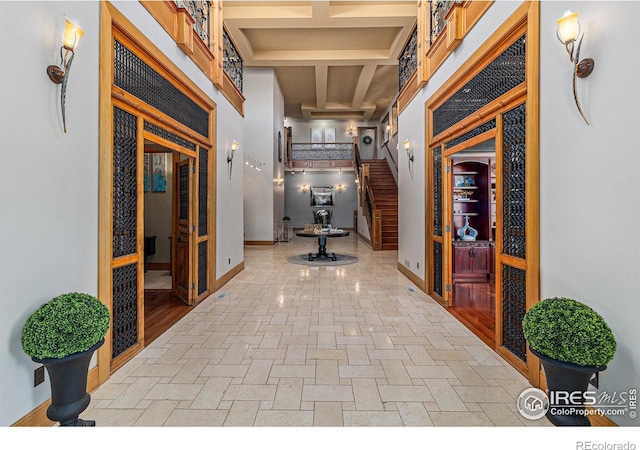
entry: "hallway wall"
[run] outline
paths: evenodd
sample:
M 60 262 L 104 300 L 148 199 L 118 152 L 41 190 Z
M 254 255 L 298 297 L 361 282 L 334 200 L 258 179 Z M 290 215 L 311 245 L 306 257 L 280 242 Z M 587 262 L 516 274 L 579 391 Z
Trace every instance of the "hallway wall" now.
M 0 125 L 4 153 L 0 171 L 0 247 L 2 251 L 0 261 L 0 340 L 4 345 L 0 358 L 0 426 L 9 426 L 50 398 L 49 380 L 33 388 L 33 371 L 37 366 L 22 351 L 20 341 L 22 326 L 27 318 L 38 306 L 65 292 L 78 291 L 96 295 L 98 280 L 98 229 L 99 119 L 98 115 L 99 71 L 100 2 L 57 2 L 0 2 L 0 24 L 4 36 L 22 36 L 12 41 L 12 55 L 29 55 L 0 74 L 3 85 L 2 104 L 6 106 Z M 139 2 L 118 1 L 113 4 L 217 104 L 217 145 L 242 136 L 242 117 L 213 86 Z M 226 175 L 226 154 L 216 151 L 218 188 L 217 259 L 216 274 L 218 278 L 243 261 L 242 224 L 242 178 L 238 177 L 239 186 L 223 185 Z M 45 72 L 47 64 L 58 64 L 65 14 L 86 31 L 77 49 L 69 79 L 67 98 L 67 134 L 63 133 L 60 112 L 60 87 L 51 83 Z M 15 17 L 29 17 L 18 22 Z
M 640 353 L 635 345 L 639 338 L 636 323 L 640 313 L 640 294 L 636 288 L 640 269 L 640 244 L 623 231 L 640 222 L 640 199 L 631 184 L 640 169 L 640 138 L 635 130 L 640 92 L 635 76 L 640 64 L 637 60 L 628 58 L 628 52 L 620 42 L 638 42 L 640 32 L 635 22 L 640 15 L 640 4 L 636 2 L 581 2 L 580 18 L 585 36 L 580 56 L 595 58 L 595 70 L 588 79 L 578 80 L 579 95 L 591 125 L 584 125 L 574 103 L 571 85 L 571 66 L 564 48 L 555 35 L 556 21 L 567 9 L 577 8 L 574 1 L 541 2 L 540 121 L 540 166 L 541 298 L 560 296 L 572 297 L 590 305 L 608 321 L 618 342 L 616 357 L 600 377 L 600 392 L 625 392 L 640 385 Z M 413 179 L 408 172 L 406 152 L 399 152 L 399 241 L 398 261 L 404 264 L 405 258 L 412 262 L 410 270 L 425 281 L 425 271 L 416 269 L 413 263 L 426 261 L 424 227 L 425 207 L 432 201 L 425 189 L 425 102 L 519 6 L 521 2 L 494 2 L 487 12 L 421 91 L 400 115 L 398 141 L 411 140 L 415 156 Z M 611 418 L 620 425 L 638 425 L 638 420 L 626 416 Z
M 98 176 L 98 2 L 0 2 L 0 27 L 4 36 L 22 36 L 11 41 L 11 55 L 22 55 L 19 63 L 1 71 L 3 116 L 0 122 L 2 153 L 0 168 L 0 303 L 0 341 L 3 347 L 0 356 L 0 426 L 10 425 L 50 396 L 48 381 L 33 388 L 33 370 L 39 366 L 23 353 L 20 342 L 22 328 L 28 316 L 42 304 L 63 293 L 75 291 L 97 294 L 98 205 L 97 200 Z M 59 63 L 65 13 L 87 32 L 79 44 L 70 74 L 67 97 L 67 133 L 63 133 L 60 109 L 60 87 L 51 82 L 45 73 L 46 65 Z M 29 17 L 19 22 L 16 17 Z

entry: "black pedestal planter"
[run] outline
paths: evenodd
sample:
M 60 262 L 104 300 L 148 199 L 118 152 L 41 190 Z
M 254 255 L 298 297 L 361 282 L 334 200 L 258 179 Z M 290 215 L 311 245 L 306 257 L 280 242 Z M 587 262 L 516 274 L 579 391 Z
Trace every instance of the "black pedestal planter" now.
M 549 409 L 546 416 L 553 425 L 560 426 L 591 426 L 589 419 L 585 413 L 584 398 L 583 394 L 588 388 L 589 382 L 595 373 L 605 370 L 607 366 L 597 367 L 587 367 L 552 359 L 529 347 L 532 353 L 540 359 L 545 372 L 550 403 Z M 564 393 L 573 394 L 570 401 L 564 401 Z
M 51 390 L 51 404 L 47 410 L 47 416 L 50 420 L 59 422 L 61 426 L 95 426 L 95 421 L 79 419 L 79 415 L 87 408 L 90 402 L 90 395 L 86 392 L 89 366 L 93 353 L 104 343 L 103 339 L 86 351 L 72 354 L 66 357 L 58 359 L 54 358 L 43 359 L 31 358 L 35 362 L 43 364 L 49 375 Z

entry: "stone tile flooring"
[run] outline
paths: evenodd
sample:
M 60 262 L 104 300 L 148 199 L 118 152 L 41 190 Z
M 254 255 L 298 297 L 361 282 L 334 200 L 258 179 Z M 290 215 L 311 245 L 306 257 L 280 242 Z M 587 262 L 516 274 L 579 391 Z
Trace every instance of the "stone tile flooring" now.
M 245 269 L 115 373 L 93 394 L 91 404 L 81 417 L 96 420 L 98 426 L 131 427 L 268 427 L 547 426 L 546 418 L 534 422 L 521 417 L 516 408 L 516 398 L 529 385 L 526 379 L 428 296 L 421 292 L 397 271 L 397 251 L 374 252 L 353 236 L 328 240 L 328 250 L 357 256 L 360 261 L 352 265 L 317 268 L 287 263 L 287 256 L 316 250 L 316 240 L 299 237 L 273 246 L 245 247 Z

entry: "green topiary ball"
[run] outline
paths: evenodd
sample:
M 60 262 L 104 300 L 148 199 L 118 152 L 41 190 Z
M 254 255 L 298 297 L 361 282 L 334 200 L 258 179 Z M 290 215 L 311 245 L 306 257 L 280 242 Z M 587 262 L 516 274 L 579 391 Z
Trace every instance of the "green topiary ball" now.
M 604 366 L 613 359 L 616 349 L 616 341 L 610 328 L 602 317 L 590 307 L 573 299 L 563 298 L 549 298 L 537 303 L 524 314 L 523 327 L 524 336 L 534 350 L 553 359 L 582 366 L 595 367 L 600 367 Z
M 23 328 L 21 342 L 24 352 L 28 355 L 38 359 L 55 358 L 59 359 L 74 353 L 85 351 L 100 341 L 105 335 L 109 328 L 110 316 L 108 308 L 96 298 L 87 294 L 74 292 L 61 295 L 42 305 L 28 318 Z

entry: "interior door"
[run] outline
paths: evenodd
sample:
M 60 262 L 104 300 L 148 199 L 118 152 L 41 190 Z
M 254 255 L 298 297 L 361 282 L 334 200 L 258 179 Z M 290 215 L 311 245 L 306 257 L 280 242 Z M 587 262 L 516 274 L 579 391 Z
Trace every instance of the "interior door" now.
M 194 305 L 194 290 L 193 267 L 192 261 L 193 257 L 193 239 L 194 229 L 192 209 L 193 199 L 193 160 L 190 158 L 176 163 L 175 172 L 175 212 L 174 229 L 175 255 L 173 268 L 175 292 L 176 296 L 189 305 Z

